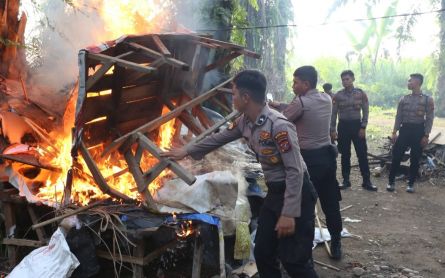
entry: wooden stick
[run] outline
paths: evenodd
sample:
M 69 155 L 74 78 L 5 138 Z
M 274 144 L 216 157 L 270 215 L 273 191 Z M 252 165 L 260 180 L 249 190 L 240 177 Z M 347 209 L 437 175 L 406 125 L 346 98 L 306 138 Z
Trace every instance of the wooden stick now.
M 315 209 L 315 213 L 316 219 L 320 232 L 321 239 L 324 241 L 324 244 L 327 252 L 330 258 L 331 257 L 332 257 L 330 248 L 328 242 L 324 239 L 323 234 L 323 230 L 318 213 L 318 204 L 319 206 L 318 200 Z
M 97 206 L 101 205 L 106 200 L 102 200 L 95 203 L 77 209 L 67 213 L 48 220 L 42 222 L 34 225 L 32 225 L 32 229 L 35 230 L 37 229 L 53 223 L 68 217 L 79 214 L 80 213 L 88 210 Z
M 152 35 L 152 38 L 155 44 L 159 50 L 163 55 L 167 57 L 171 57 L 172 55 L 171 53 L 159 37 L 158 35 Z
M 193 259 L 192 274 L 192 278 L 200 278 L 201 276 L 201 267 L 203 255 L 203 249 L 204 245 L 201 238 L 199 234 L 199 233 L 195 235 L 194 248 Z
M 88 52 L 88 58 L 89 58 L 103 62 L 110 62 L 115 63 L 125 68 L 129 68 L 137 71 L 149 73 L 156 71 L 156 69 L 152 67 L 147 66 L 143 66 L 139 64 L 114 57 L 102 54 Z
M 337 271 L 341 271 L 342 270 L 338 268 L 328 264 L 318 261 L 314 259 L 313 261 L 317 264 L 323 266 Z
M 433 143 L 436 139 L 440 137 L 442 133 L 440 132 L 438 133 L 430 140 L 428 144 L 429 144 Z
M 182 69 L 183 70 L 188 71 L 190 67 L 189 65 L 183 62 L 173 58 L 165 57 L 160 53 L 151 49 L 136 43 L 132 42 L 128 42 L 127 44 L 131 47 L 138 50 L 142 51 L 142 53 L 147 55 L 148 56 L 156 59 L 160 58 L 164 58 L 166 63 L 167 63 L 171 65 Z
M 21 76 L 20 74 L 19 77 L 21 84 L 24 96 L 26 102 L 30 102 L 29 101 L 25 85 Z
M 341 209 L 340 208 L 340 212 L 348 209 L 354 206 L 352 205 L 350 205 L 345 207 Z
M 149 132 L 157 128 L 161 125 L 169 121 L 174 118 L 178 117 L 184 110 L 191 108 L 218 94 L 218 88 L 223 87 L 231 82 L 234 78 L 230 78 L 217 86 L 201 95 L 182 105 L 178 107 L 162 116 L 157 118 L 142 126 L 126 134 L 115 140 L 108 146 L 105 149 L 101 156 L 104 157 L 112 151 L 117 149 L 125 140 L 134 134 L 139 132 L 144 133 Z
M 95 182 L 98 186 L 104 193 L 116 198 L 121 199 L 125 201 L 132 201 L 132 199 L 124 194 L 111 188 L 107 183 L 101 173 L 85 145 L 83 141 L 80 141 L 79 149 L 85 162 L 87 165 L 92 175 Z
M 237 111 L 233 111 L 232 113 L 225 118 L 214 125 L 201 134 L 190 141 L 187 145 L 188 146 L 200 141 L 215 131 L 227 122 L 232 120 L 238 117 L 241 114 Z
M 223 48 L 230 49 L 234 49 L 243 54 L 247 56 L 252 57 L 258 59 L 262 56 L 252 51 L 246 49 L 238 45 L 213 39 L 205 37 L 197 36 L 192 36 L 194 35 L 191 36 L 202 42 L 209 44 L 213 44 Z
M 222 66 L 226 64 L 232 60 L 242 55 L 241 53 L 237 52 L 233 52 L 228 55 L 222 58 L 215 62 L 206 66 L 205 71 L 207 72 Z
M 166 161 L 169 163 L 168 167 L 180 178 L 190 185 L 194 183 L 196 181 L 196 177 L 187 171 L 180 165 L 176 162 L 174 161 L 160 156 L 161 150 L 151 141 L 145 136 L 143 134 L 139 133 L 138 132 L 138 136 L 139 144 L 140 144 L 156 157 L 160 162 L 162 161 Z

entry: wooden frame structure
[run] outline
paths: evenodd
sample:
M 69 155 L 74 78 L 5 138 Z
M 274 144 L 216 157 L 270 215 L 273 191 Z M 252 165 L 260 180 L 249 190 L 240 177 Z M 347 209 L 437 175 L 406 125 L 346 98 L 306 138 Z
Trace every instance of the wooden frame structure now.
M 214 97 L 232 92 L 229 87 L 231 79 L 223 81 L 218 85 L 210 89 L 204 87 L 204 80 L 207 73 L 225 65 L 233 59 L 241 55 L 245 55 L 254 58 L 259 58 L 259 55 L 234 44 L 215 40 L 211 38 L 192 34 L 181 34 L 170 33 L 125 37 L 113 42 L 108 42 L 102 46 L 85 49 L 79 52 L 79 88 L 76 106 L 76 118 L 74 132 L 74 142 L 73 155 L 80 153 L 85 160 L 95 182 L 102 191 L 113 197 L 127 201 L 132 200 L 128 196 L 111 188 L 97 166 L 98 161 L 109 155 L 122 155 L 129 166 L 115 176 L 128 172 L 132 174 L 138 191 L 149 207 L 156 210 L 156 206 L 147 187 L 164 169 L 168 168 L 187 183 L 192 184 L 196 178 L 177 163 L 160 156 L 161 151 L 155 143 L 159 133 L 159 127 L 173 119 L 179 119 L 175 127 L 178 131 L 184 124 L 195 136 L 193 143 L 213 132 L 225 122 L 233 119 L 237 116 L 236 112 L 231 113 L 230 105 Z M 206 114 L 201 105 L 205 101 L 209 100 L 218 105 L 229 114 L 224 120 L 215 124 Z M 141 157 L 145 151 L 158 160 L 157 164 L 143 172 L 141 165 Z M 103 144 L 105 149 L 100 157 L 93 157 L 88 149 L 98 144 Z M 211 62 L 216 50 L 220 52 L 219 59 Z M 175 139 L 187 144 L 176 132 Z M 168 108 L 169 112 L 161 113 L 164 106 Z M 67 191 L 70 195 L 70 184 Z

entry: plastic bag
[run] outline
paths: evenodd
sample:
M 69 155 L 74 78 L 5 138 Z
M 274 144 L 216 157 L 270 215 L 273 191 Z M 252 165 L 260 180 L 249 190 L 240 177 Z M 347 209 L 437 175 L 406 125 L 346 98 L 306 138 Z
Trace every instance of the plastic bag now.
M 38 277 L 53 278 L 69 278 L 75 269 L 79 266 L 79 262 L 73 253 L 72 255 L 63 233 L 59 227 L 54 233 L 51 238 L 48 246 L 41 247 L 33 251 L 24 258 L 13 270 L 7 277 L 10 278 L 34 278 Z

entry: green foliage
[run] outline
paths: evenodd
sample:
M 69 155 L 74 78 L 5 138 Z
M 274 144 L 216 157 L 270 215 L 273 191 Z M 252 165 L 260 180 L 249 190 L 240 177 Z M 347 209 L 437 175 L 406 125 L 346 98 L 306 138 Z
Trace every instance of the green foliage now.
M 437 58 L 433 56 L 422 59 L 406 59 L 399 61 L 388 59 L 381 59 L 378 64 L 375 72 L 372 71 L 372 64 L 365 64 L 363 69 L 365 74 L 361 74 L 361 65 L 357 63 L 350 64 L 350 69 L 354 71 L 356 78 L 355 86 L 364 90 L 368 94 L 369 100 L 371 105 L 389 108 L 395 108 L 401 96 L 408 94 L 407 83 L 410 74 L 417 72 L 424 74 L 425 80 L 423 87 L 423 91 L 430 95 L 434 95 L 437 77 L 437 71 L 433 66 Z M 314 61 L 313 65 L 316 67 L 319 73 L 319 86 L 326 82 L 332 83 L 334 92 L 342 89 L 340 77 L 340 72 L 348 68 L 346 62 L 340 58 L 326 57 L 321 57 Z

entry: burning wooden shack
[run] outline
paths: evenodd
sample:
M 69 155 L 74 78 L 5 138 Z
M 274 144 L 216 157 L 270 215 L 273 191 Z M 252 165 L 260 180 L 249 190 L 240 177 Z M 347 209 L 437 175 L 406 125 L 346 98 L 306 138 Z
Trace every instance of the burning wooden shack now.
M 254 58 L 260 58 L 257 54 L 237 45 L 194 34 L 167 33 L 124 37 L 82 50 L 78 54 L 79 70 L 79 80 L 72 94 L 62 121 L 65 128 L 55 134 L 39 121 L 28 122 L 40 140 L 33 157 L 47 155 L 52 158 L 34 161 L 29 157 L 18 160 L 18 154 L 5 158 L 46 169 L 49 173 L 44 183 L 39 183 L 38 188 L 29 185 L 34 181 L 28 178 L 21 179 L 18 188 L 22 197 L 17 196 L 17 190 L 12 188 L 2 191 L 1 197 L 6 218 L 5 225 L 8 235 L 17 223 L 16 208 L 25 206 L 38 238 L 28 238 L 28 233 L 12 234 L 2 242 L 7 245 L 11 265 L 15 263 L 17 248 L 43 246 L 48 240 L 49 225 L 73 214 L 84 213 L 89 209 L 92 215 L 117 214 L 115 206 L 103 206 L 102 200 L 113 198 L 113 203 L 127 204 L 121 208 L 134 207 L 143 204 L 153 212 L 157 212 L 157 205 L 151 196 L 163 185 L 164 181 L 177 177 L 189 184 L 195 183 L 195 176 L 177 162 L 160 157 L 160 152 L 174 144 L 189 144 L 200 140 L 236 117 L 238 113 L 230 109 L 231 79 L 216 78 L 209 81 L 208 77 L 235 58 L 243 55 Z M 156 215 L 143 213 L 139 206 L 137 216 L 152 222 L 153 227 L 133 231 L 133 238 L 138 244 L 131 244 L 134 248 L 123 253 L 98 251 L 98 256 L 135 265 L 135 277 L 142 277 L 142 268 L 167 249 L 177 245 L 177 240 L 158 245 L 155 250 L 148 254 L 145 242 L 146 235 L 154 233 L 163 223 Z M 81 205 L 85 207 L 54 218 L 44 215 L 32 202 L 43 203 L 60 208 Z M 199 274 L 199 261 L 202 257 L 202 240 L 197 239 L 195 249 L 194 275 Z M 205 101 L 223 112 L 224 116 L 217 120 L 209 116 L 209 110 L 202 106 Z M 102 211 L 96 211 L 99 203 Z M 29 192 L 35 195 L 30 199 Z
M 203 83 L 206 73 L 225 65 L 233 59 L 242 55 L 258 58 L 257 54 L 234 44 L 219 41 L 206 37 L 189 34 L 152 34 L 143 36 L 130 36 L 96 47 L 88 48 L 79 52 L 80 77 L 75 116 L 75 126 L 73 134 L 73 154 L 80 153 L 92 175 L 95 182 L 104 193 L 121 200 L 126 201 L 134 198 L 130 192 L 138 192 L 143 200 L 151 209 L 156 207 L 150 195 L 159 185 L 159 178 L 166 174 L 166 168 L 191 185 L 196 178 L 176 162 L 160 157 L 161 148 L 168 148 L 174 141 L 182 144 L 187 143 L 181 135 L 181 126 L 185 126 L 195 137 L 193 141 L 199 140 L 220 127 L 223 122 L 215 123 L 208 117 L 201 104 L 207 100 L 227 110 L 230 105 L 226 94 L 230 93 L 230 80 L 226 80 L 203 92 Z M 128 184 L 128 189 L 121 191 L 111 183 L 120 183 L 119 176 L 130 173 L 134 180 L 133 185 Z M 120 170 L 110 178 L 101 173 L 99 164 L 116 165 Z M 208 64 L 209 58 L 216 52 L 223 53 L 215 62 Z M 225 120 L 231 120 L 237 113 L 231 113 Z M 68 192 L 72 192 L 72 185 L 68 182 Z

